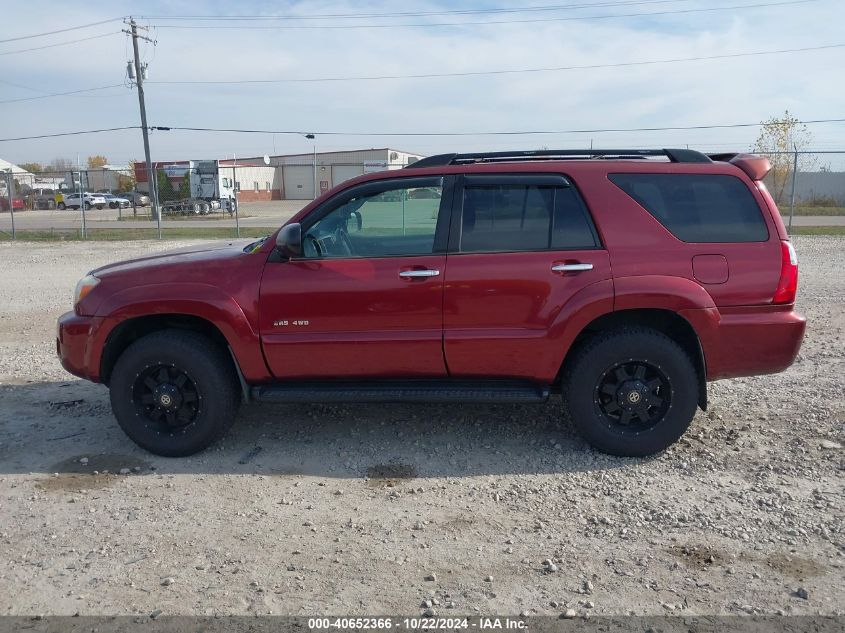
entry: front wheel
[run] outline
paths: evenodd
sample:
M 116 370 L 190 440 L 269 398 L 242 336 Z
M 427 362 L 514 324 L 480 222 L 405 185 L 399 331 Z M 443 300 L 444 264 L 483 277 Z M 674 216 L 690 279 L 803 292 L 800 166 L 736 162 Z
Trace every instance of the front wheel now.
M 216 344 L 198 333 L 163 329 L 138 339 L 121 354 L 113 370 L 110 382 L 110 397 L 113 410 L 119 424 L 126 434 L 141 447 L 155 454 L 170 457 L 187 456 L 203 450 L 221 438 L 233 424 L 240 400 L 238 384 L 230 356 Z
M 627 328 L 597 335 L 578 350 L 564 373 L 562 390 L 572 422 L 590 444 L 601 451 L 618 456 L 646 456 L 662 451 L 680 438 L 691 423 L 697 409 L 699 378 L 695 365 L 688 355 L 676 342 L 660 332 L 645 328 Z
M 61 210 L 65 210 L 66 208 L 66 206 L 64 202 L 59 202 L 57 206 L 58 209 Z

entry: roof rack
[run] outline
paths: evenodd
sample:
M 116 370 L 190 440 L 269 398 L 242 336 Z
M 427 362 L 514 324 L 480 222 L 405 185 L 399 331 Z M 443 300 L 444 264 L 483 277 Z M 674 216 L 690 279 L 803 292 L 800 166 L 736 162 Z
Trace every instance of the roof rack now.
M 409 165 L 410 168 L 435 167 L 479 163 L 548 160 L 596 159 L 644 159 L 650 157 L 666 157 L 673 163 L 709 163 L 713 161 L 708 156 L 698 151 L 686 149 L 566 149 L 558 150 L 509 151 L 478 153 L 454 153 L 429 156 Z

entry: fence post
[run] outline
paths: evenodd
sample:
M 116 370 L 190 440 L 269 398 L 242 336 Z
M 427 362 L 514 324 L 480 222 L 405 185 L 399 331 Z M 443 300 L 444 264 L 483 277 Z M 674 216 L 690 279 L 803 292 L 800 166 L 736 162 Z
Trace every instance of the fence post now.
M 85 204 L 84 193 L 83 174 L 79 160 L 79 155 L 77 155 L 77 170 L 79 181 L 78 189 L 77 189 L 80 206 L 82 223 L 81 228 L 81 239 L 86 239 L 86 221 Z
M 794 144 L 794 159 L 792 179 L 790 213 L 788 227 L 788 232 L 791 234 L 793 219 L 796 195 L 796 183 L 798 164 L 798 150 L 797 145 Z
M 7 172 L 7 190 L 10 213 L 11 220 L 12 238 L 14 241 L 16 238 L 16 234 L 14 216 L 14 206 L 13 177 L 13 173 L 10 167 Z

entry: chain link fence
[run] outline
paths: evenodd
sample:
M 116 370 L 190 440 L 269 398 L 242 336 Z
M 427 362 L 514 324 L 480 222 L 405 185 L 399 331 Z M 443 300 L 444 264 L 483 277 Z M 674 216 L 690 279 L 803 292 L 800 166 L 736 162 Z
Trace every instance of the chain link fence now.
M 134 239 L 224 237 L 258 237 L 273 231 L 313 199 L 349 179 L 369 172 L 404 167 L 398 164 L 297 162 L 277 165 L 242 164 L 229 160 L 155 165 L 153 177 L 148 179 L 143 164 L 133 169 L 72 169 L 31 173 L 0 173 L 0 239 Z M 765 181 L 788 227 L 845 226 L 845 151 L 772 154 L 773 168 Z

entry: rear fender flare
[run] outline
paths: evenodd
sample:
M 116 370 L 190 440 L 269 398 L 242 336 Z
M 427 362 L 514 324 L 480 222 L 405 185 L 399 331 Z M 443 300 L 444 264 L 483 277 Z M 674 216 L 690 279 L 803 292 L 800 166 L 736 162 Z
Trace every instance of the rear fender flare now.
M 689 279 L 681 277 L 656 275 L 644 275 L 617 278 L 614 280 L 615 288 L 614 311 L 633 309 L 663 309 L 678 313 L 684 310 L 716 308 L 712 297 L 701 285 Z
M 610 313 L 613 309 L 614 283 L 612 279 L 606 279 L 584 287 L 565 303 L 556 317 L 549 331 L 549 339 L 554 342 L 556 348 L 559 352 L 548 366 L 542 368 L 542 377 L 550 383 L 555 380 L 563 361 L 577 337 L 588 324 L 604 314 Z

